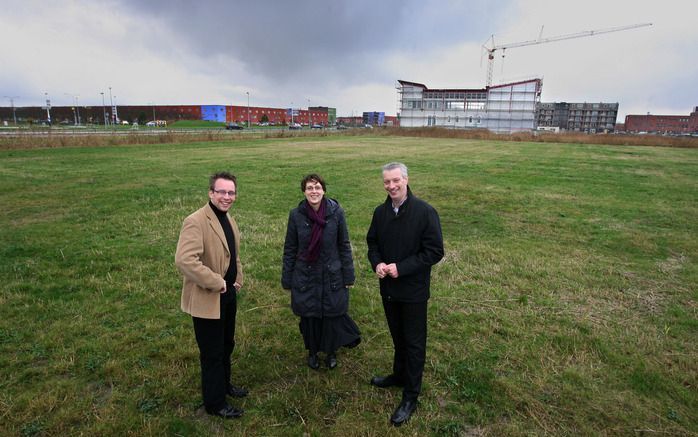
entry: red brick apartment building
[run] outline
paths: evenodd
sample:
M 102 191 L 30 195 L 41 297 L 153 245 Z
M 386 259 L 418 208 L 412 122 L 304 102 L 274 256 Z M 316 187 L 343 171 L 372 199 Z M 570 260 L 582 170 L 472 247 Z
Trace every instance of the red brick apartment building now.
M 689 115 L 627 115 L 625 119 L 625 131 L 635 133 L 643 132 L 647 133 L 674 134 L 687 134 L 698 133 L 698 107 L 697 105 Z
M 226 106 L 226 121 L 241 123 L 245 123 L 248 118 L 248 108 L 249 110 L 249 119 L 253 125 L 262 121 L 264 115 L 266 115 L 267 121 L 278 125 L 291 123 L 291 115 L 288 109 L 260 107 L 232 106 Z M 298 109 L 294 109 L 293 122 L 304 125 L 319 124 L 325 126 L 329 124 L 327 108 L 310 108 L 310 110 Z

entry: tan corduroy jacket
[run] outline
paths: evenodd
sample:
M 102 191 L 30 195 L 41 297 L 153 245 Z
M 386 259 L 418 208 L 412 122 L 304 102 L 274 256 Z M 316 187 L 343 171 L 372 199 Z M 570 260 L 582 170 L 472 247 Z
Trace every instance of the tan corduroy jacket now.
M 181 300 L 181 310 L 195 317 L 211 319 L 220 319 L 220 291 L 225 286 L 224 276 L 230 261 L 230 253 L 224 232 L 217 217 L 210 206 L 206 205 L 189 216 L 184 220 L 180 234 L 175 257 L 175 263 L 177 267 L 184 276 Z M 243 281 L 243 273 L 239 255 L 240 233 L 234 218 L 228 215 L 234 235 L 237 271 L 236 282 L 242 285 Z M 236 289 L 230 289 L 226 292 L 236 293 Z

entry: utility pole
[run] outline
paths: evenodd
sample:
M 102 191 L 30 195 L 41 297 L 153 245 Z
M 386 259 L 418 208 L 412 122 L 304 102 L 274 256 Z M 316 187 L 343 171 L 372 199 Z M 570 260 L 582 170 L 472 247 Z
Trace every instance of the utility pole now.
M 312 127 L 312 116 L 310 110 L 310 101 L 312 101 L 308 98 L 307 100 L 308 104 L 308 111 L 309 127 L 313 128 Z

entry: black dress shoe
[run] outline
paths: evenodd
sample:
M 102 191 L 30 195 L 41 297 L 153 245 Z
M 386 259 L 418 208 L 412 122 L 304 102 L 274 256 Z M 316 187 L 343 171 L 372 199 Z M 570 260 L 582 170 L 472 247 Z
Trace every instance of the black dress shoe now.
M 308 365 L 311 369 L 315 370 L 319 369 L 320 366 L 317 354 L 309 354 L 308 359 Z
M 416 408 L 417 404 L 416 400 L 403 400 L 395 411 L 391 417 L 391 423 L 395 426 L 399 426 L 406 422 L 410 417 Z
M 390 375 L 383 377 L 379 376 L 375 376 L 371 379 L 370 384 L 382 388 L 386 388 L 396 386 L 404 386 L 397 379 L 394 375 Z
M 237 398 L 242 398 L 248 395 L 248 390 L 242 387 L 238 387 L 232 384 L 229 384 L 226 391 L 226 394 L 232 397 Z
M 326 355 L 325 363 L 328 369 L 332 369 L 336 368 L 337 364 L 336 355 L 333 353 Z
M 244 412 L 244 410 L 240 408 L 235 407 L 226 404 L 225 406 L 218 410 L 213 411 L 206 409 L 207 413 L 211 415 L 221 417 L 225 419 L 238 418 L 242 416 Z

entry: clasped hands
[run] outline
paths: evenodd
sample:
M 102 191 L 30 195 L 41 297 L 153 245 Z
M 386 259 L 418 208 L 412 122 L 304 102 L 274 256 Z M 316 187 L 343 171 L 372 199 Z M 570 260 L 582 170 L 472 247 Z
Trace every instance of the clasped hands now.
M 395 263 L 387 264 L 383 263 L 379 263 L 376 267 L 375 274 L 381 279 L 387 276 L 394 278 L 398 278 L 399 274 Z
M 236 292 L 240 290 L 242 285 L 235 281 L 234 286 Z M 224 286 L 221 290 L 220 293 L 223 294 L 227 292 L 227 286 L 225 283 Z

